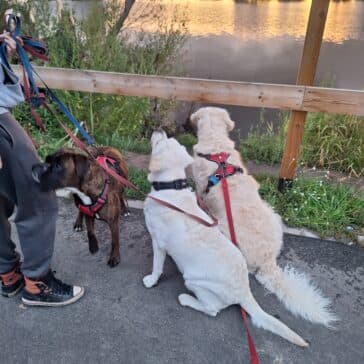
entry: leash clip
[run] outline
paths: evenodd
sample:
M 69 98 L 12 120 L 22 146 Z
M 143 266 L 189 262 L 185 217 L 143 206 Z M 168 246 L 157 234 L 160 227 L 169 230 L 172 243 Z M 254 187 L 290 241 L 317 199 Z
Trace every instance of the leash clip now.
M 13 11 L 11 10 L 7 12 L 6 11 L 4 18 L 6 26 L 5 25 L 5 30 L 10 33 L 13 34 L 15 33 L 18 27 L 18 18 L 20 21 L 20 17 L 11 12 Z

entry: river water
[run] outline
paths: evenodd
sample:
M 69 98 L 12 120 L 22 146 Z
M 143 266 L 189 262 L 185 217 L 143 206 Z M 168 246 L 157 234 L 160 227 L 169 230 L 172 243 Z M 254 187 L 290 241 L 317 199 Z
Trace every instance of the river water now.
M 294 84 L 298 70 L 310 8 L 311 0 L 291 1 L 268 0 L 264 1 L 204 0 L 162 0 L 165 7 L 162 17 L 171 18 L 178 11 L 183 14 L 189 34 L 185 55 L 185 67 L 189 76 L 194 77 L 240 81 Z M 348 1 L 331 1 L 324 36 L 315 82 L 316 86 L 328 78 L 334 87 L 356 89 L 364 89 L 364 1 L 356 0 Z M 260 110 L 252 108 L 228 107 L 233 117 L 238 123 L 241 135 L 244 136 L 250 128 L 259 118 Z M 90 1 L 69 1 L 78 16 L 84 16 L 89 8 Z M 265 119 L 277 120 L 277 111 L 266 110 Z M 183 111 L 179 113 L 179 118 L 184 118 Z

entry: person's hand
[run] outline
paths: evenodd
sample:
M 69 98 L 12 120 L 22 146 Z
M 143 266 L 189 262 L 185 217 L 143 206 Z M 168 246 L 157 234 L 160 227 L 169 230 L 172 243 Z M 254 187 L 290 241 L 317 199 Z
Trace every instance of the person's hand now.
M 14 39 L 12 38 L 8 32 L 4 32 L 3 34 L 0 34 L 0 41 L 5 41 L 5 42 L 7 46 L 7 50 L 10 55 L 14 54 L 14 53 L 16 49 L 16 43 Z

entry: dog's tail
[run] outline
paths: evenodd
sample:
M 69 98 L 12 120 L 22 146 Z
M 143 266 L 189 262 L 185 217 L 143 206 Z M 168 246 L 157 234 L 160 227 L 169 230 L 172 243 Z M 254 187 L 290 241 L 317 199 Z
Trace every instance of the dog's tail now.
M 330 300 L 322 296 L 318 288 L 302 273 L 296 272 L 293 268 L 287 267 L 283 270 L 274 262 L 270 265 L 262 268 L 256 275 L 257 280 L 270 291 L 276 294 L 279 299 L 286 307 L 290 311 L 294 314 L 300 316 L 309 321 L 322 324 L 329 328 L 333 328 L 333 324 L 339 319 L 330 310 Z
M 280 336 L 292 343 L 299 346 L 303 347 L 307 347 L 309 344 L 301 337 L 287 326 L 280 321 L 274 317 L 266 313 L 259 305 L 256 301 L 251 293 L 244 292 L 244 295 L 241 301 L 241 307 L 245 309 L 251 317 L 252 321 L 255 326 L 260 327 Z

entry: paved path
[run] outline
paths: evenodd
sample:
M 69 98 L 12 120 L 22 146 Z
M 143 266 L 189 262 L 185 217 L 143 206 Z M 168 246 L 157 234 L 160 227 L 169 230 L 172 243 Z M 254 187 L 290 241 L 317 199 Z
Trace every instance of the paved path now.
M 237 307 L 231 307 L 213 318 L 180 306 L 177 302 L 178 294 L 185 291 L 181 277 L 172 261 L 167 261 L 164 277 L 156 288 L 148 290 L 142 286 L 142 277 L 151 271 L 152 257 L 151 241 L 145 227 L 142 211 L 136 210 L 122 223 L 122 264 L 111 270 L 106 264 L 110 246 L 108 230 L 101 222 L 97 227 L 102 242 L 100 252 L 92 257 L 88 252 L 85 233 L 75 233 L 72 229 L 75 210 L 72 203 L 61 201 L 61 206 L 54 262 L 54 268 L 62 279 L 76 282 L 86 287 L 86 295 L 78 304 L 59 309 L 23 308 L 18 297 L 11 299 L 0 298 L 0 364 L 31 363 L 37 364 L 50 363 L 80 363 L 169 364 L 173 363 L 204 364 L 227 364 L 248 363 L 248 351 L 245 332 Z M 305 364 L 364 363 L 364 299 L 363 295 L 364 261 L 364 250 L 328 242 L 286 235 L 285 248 L 279 263 L 291 262 L 295 267 L 310 274 L 323 290 L 333 301 L 335 310 L 342 319 L 336 331 L 330 331 L 318 325 L 314 325 L 294 317 L 284 309 L 274 296 L 269 294 L 253 279 L 251 284 L 253 292 L 259 303 L 270 313 L 278 317 L 312 343 L 308 349 L 301 349 L 266 331 L 251 327 L 262 364 L 300 363 Z

